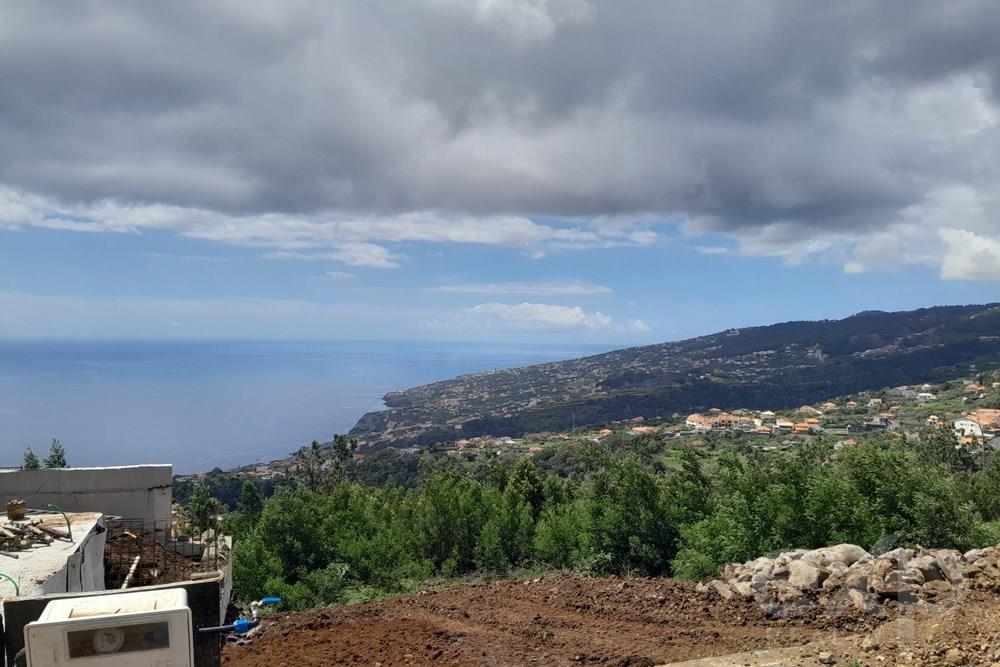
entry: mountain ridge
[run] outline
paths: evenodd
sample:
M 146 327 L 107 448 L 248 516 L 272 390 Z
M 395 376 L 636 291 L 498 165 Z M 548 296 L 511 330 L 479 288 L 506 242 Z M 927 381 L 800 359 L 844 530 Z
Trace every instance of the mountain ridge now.
M 511 369 L 475 373 L 385 394 L 387 409 L 364 415 L 350 432 L 368 450 L 452 441 L 477 435 L 516 436 L 529 432 L 557 430 L 637 417 L 649 418 L 719 405 L 781 408 L 838 395 L 909 382 L 951 379 L 981 369 L 1000 367 L 1000 302 L 980 305 L 939 306 L 899 312 L 864 311 L 840 320 L 800 320 L 728 330 L 694 338 L 621 349 L 590 356 Z

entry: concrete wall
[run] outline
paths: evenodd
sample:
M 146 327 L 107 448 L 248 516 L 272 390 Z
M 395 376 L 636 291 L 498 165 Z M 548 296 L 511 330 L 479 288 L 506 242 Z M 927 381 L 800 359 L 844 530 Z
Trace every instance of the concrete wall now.
M 106 532 L 103 525 L 103 521 L 99 521 L 83 538 L 74 533 L 76 541 L 76 550 L 66 557 L 64 566 L 44 582 L 36 582 L 35 591 L 22 591 L 22 595 L 44 595 L 71 592 L 86 592 L 104 590 L 104 556 Z M 29 554 L 21 555 L 30 558 Z
M 18 497 L 25 499 L 29 508 L 45 508 L 50 502 L 59 505 L 67 512 L 96 512 L 132 519 L 169 524 L 171 516 L 172 486 L 172 466 L 167 464 L 95 468 L 82 468 L 0 471 L 0 501 Z

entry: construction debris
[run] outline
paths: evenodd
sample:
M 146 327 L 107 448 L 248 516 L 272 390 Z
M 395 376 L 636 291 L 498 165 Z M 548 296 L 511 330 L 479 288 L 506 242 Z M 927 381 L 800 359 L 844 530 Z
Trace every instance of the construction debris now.
M 0 519 L 0 553 L 10 556 L 16 556 L 16 552 L 30 549 L 37 545 L 49 545 L 56 539 L 68 539 L 67 532 L 44 524 L 40 516 L 28 516 L 19 520 Z

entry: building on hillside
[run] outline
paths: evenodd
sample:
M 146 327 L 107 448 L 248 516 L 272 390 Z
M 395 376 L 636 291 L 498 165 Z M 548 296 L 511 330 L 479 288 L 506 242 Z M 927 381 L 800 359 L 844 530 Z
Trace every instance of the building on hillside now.
M 782 418 L 778 418 L 775 423 L 776 429 L 782 432 L 789 432 L 793 430 L 794 426 L 794 422 Z
M 883 402 L 881 398 L 871 398 L 867 403 L 867 407 L 871 408 L 874 407 L 880 407 Z
M 940 417 L 936 415 L 930 415 L 926 421 L 927 425 L 931 426 L 935 426 L 935 427 L 940 425 Z
M 776 414 L 772 411 L 766 410 L 759 413 L 760 418 L 766 421 L 775 419 Z
M 810 415 L 817 415 L 821 412 L 812 406 L 808 405 L 804 405 L 799 407 L 797 411 L 799 414 Z
M 921 392 L 916 395 L 916 399 L 918 403 L 925 403 L 937 400 L 937 396 L 935 394 L 928 392 Z
M 686 418 L 685 425 L 689 428 L 696 430 L 707 430 L 711 428 L 709 425 L 709 421 L 703 414 L 695 413 L 690 415 Z
M 845 403 L 845 407 L 852 409 L 858 407 L 858 403 L 854 400 L 850 400 Z
M 825 412 L 830 412 L 835 411 L 839 408 L 835 403 L 831 402 L 825 402 L 819 407 Z
M 967 418 L 963 418 L 953 421 L 953 429 L 957 436 L 961 437 L 971 437 L 980 438 L 984 435 L 981 425 L 977 422 Z
M 995 430 L 1000 423 L 1000 409 L 978 409 L 965 415 L 970 419 L 977 422 L 986 430 Z

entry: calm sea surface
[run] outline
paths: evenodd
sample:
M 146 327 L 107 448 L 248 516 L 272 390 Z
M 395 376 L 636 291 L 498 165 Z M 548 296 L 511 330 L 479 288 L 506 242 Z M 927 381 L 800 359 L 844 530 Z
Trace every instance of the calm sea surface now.
M 283 456 L 306 442 L 346 432 L 363 413 L 381 408 L 383 393 L 465 373 L 576 357 L 601 352 L 602 348 L 533 345 L 373 342 L 354 343 L 246 342 L 0 342 L 0 466 L 19 465 L 26 444 L 43 456 L 53 436 L 63 441 L 71 465 L 86 466 L 165 462 L 174 464 L 175 472 L 190 472 L 268 460 Z

